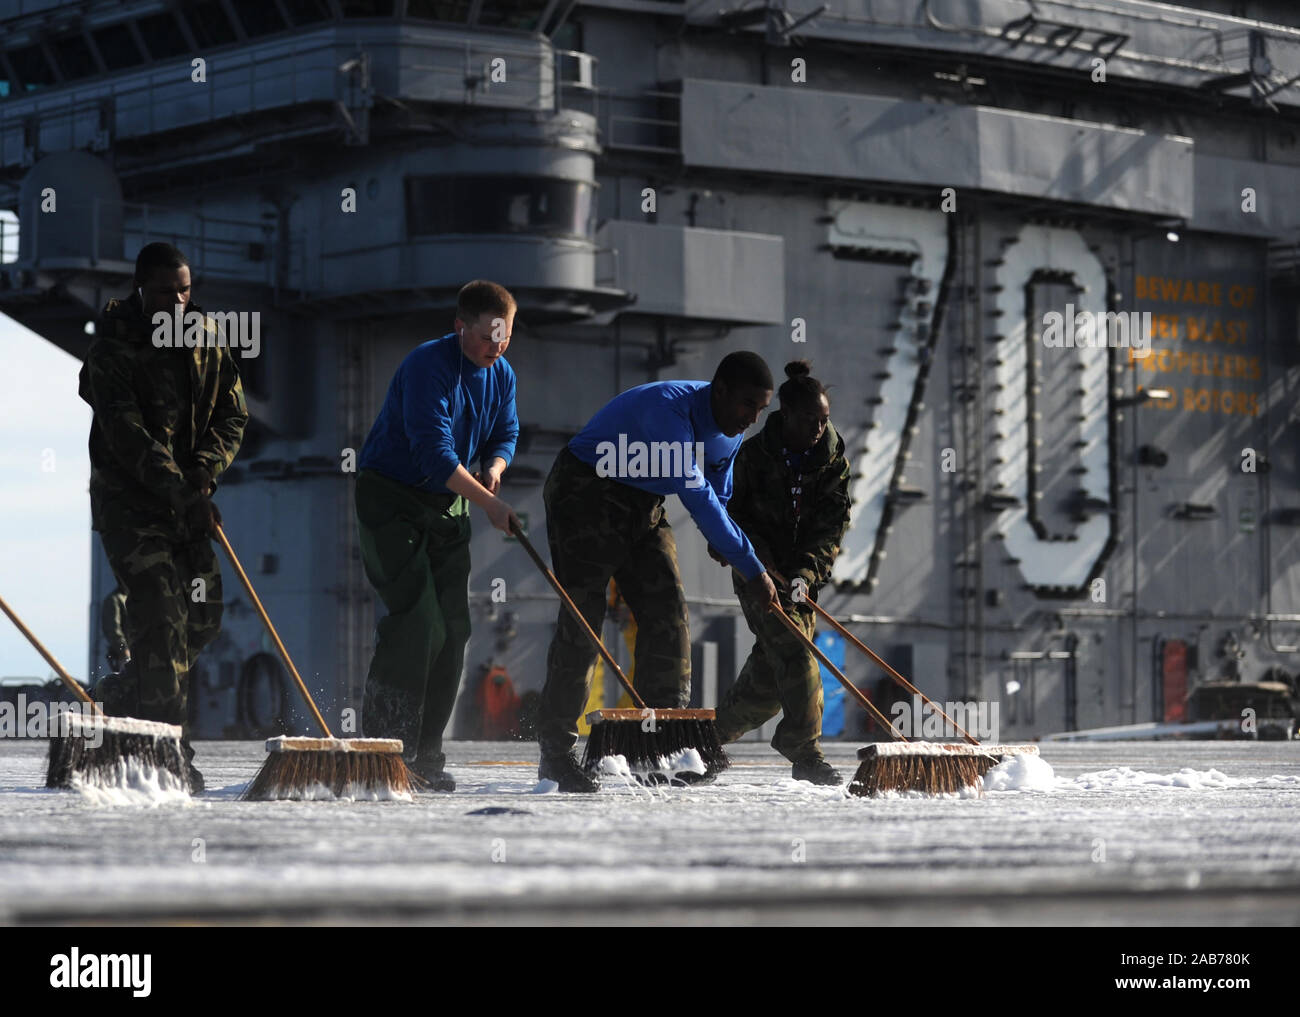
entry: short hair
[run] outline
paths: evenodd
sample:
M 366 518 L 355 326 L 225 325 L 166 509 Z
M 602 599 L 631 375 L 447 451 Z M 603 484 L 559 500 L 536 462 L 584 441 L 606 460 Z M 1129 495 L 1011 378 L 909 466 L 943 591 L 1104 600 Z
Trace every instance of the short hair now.
M 174 270 L 189 266 L 189 262 L 178 248 L 166 242 L 154 242 L 146 245 L 139 251 L 135 264 L 134 280 L 136 285 L 141 286 L 148 282 L 154 271 L 160 268 Z
M 767 364 L 758 354 L 748 351 L 736 351 L 725 356 L 716 369 L 712 383 L 722 382 L 729 386 L 748 384 L 769 391 L 773 390 L 773 380 L 771 372 Z
M 458 293 L 456 314 L 462 321 L 475 322 L 485 313 L 503 317 L 517 310 L 517 302 L 511 293 L 504 287 L 494 282 L 483 280 L 474 280 L 463 286 Z
M 790 407 L 809 408 L 815 405 L 819 397 L 826 395 L 829 403 L 827 388 L 817 379 L 811 376 L 810 363 L 806 360 L 797 360 L 787 364 L 784 369 L 787 379 L 779 388 L 778 393 L 780 401 Z

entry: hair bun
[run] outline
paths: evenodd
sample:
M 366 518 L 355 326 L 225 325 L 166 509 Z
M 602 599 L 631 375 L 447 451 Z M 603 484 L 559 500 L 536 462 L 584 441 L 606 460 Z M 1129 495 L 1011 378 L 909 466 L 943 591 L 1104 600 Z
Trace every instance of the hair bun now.
M 811 371 L 810 363 L 806 360 L 798 360 L 788 363 L 784 368 L 786 375 L 790 378 L 796 378 L 810 375 Z

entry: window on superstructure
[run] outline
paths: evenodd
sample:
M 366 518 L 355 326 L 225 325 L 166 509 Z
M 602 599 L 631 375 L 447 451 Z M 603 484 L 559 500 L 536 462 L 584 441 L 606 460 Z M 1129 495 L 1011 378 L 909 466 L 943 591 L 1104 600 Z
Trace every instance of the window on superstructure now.
M 201 0 L 184 9 L 184 16 L 192 31 L 199 48 L 206 48 L 224 45 L 237 41 L 237 34 L 225 14 L 219 0 Z
M 189 46 L 172 12 L 165 12 L 138 19 L 137 27 L 152 60 L 163 60 L 189 53 Z
M 9 52 L 7 55 L 11 64 L 25 91 L 31 91 L 50 86 L 57 81 L 54 70 L 49 64 L 39 46 L 33 45 Z
M 535 30 L 546 4 L 539 0 L 486 0 L 477 20 L 478 25 L 488 27 L 498 27 L 529 31 Z
M 55 38 L 50 46 L 65 78 L 72 79 L 83 78 L 97 74 L 99 69 L 89 45 L 81 32 L 73 32 Z
M 232 6 L 247 35 L 253 37 L 265 35 L 284 30 L 286 25 L 277 8 L 266 0 L 232 0 Z
M 296 25 L 303 25 L 328 20 L 333 17 L 325 0 L 283 0 L 283 5 L 292 22 Z
M 390 17 L 394 14 L 394 0 L 340 0 L 339 5 L 345 18 L 367 18 Z
M 433 176 L 411 177 L 406 180 L 406 213 L 408 234 L 412 236 L 448 234 L 495 234 L 518 233 L 590 239 L 594 229 L 594 187 L 591 182 L 508 175 L 480 175 L 476 176 Z
M 470 4 L 469 0 L 408 0 L 407 16 L 413 18 L 463 24 L 467 21 Z
M 106 66 L 111 72 L 137 66 L 145 61 L 126 23 L 118 23 L 97 30 L 92 33 L 95 43 Z

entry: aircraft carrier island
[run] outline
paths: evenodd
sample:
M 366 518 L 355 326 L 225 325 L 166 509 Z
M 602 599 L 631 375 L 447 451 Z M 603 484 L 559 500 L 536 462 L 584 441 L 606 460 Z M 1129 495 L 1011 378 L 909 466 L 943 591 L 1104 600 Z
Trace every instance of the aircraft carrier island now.
M 236 357 L 251 417 L 242 447 L 215 495 L 231 540 L 324 716 L 359 715 L 381 607 L 363 571 L 354 506 L 356 462 L 398 363 L 419 343 L 451 332 L 459 287 L 476 277 L 504 284 L 519 302 L 508 358 L 518 379 L 519 442 L 500 489 L 544 550 L 543 482 L 563 445 L 616 393 L 652 381 L 710 378 L 724 354 L 751 349 L 774 368 L 804 358 L 824 382 L 851 468 L 852 520 L 820 604 L 935 701 L 985 708 L 1005 741 L 1140 724 L 1257 738 L 1292 734 L 1300 679 L 1300 204 L 1300 14 L 1287 2 L 1077 0 L 135 0 L 9 0 L 0 4 L 0 199 L 19 248 L 0 268 L 0 310 L 80 358 L 105 303 L 130 292 L 136 252 L 155 240 L 176 244 L 190 261 L 196 303 L 256 321 L 256 341 Z M 527 731 L 560 603 L 521 547 L 472 510 L 471 633 L 450 737 L 492 738 L 501 716 Z M 253 605 L 227 570 L 223 629 L 191 675 L 190 718 L 199 739 L 316 733 Z M 716 706 L 753 643 L 730 583 L 677 499 L 667 500 L 690 616 L 694 706 Z M 107 669 L 101 608 L 116 582 L 95 539 L 87 679 Z M 907 720 L 915 704 L 851 647 L 843 670 L 893 717 Z M 886 735 L 862 709 L 827 699 L 827 732 L 854 742 Z M 604 640 L 626 669 L 628 614 L 610 611 Z M 618 688 L 606 673 L 591 705 L 615 706 Z

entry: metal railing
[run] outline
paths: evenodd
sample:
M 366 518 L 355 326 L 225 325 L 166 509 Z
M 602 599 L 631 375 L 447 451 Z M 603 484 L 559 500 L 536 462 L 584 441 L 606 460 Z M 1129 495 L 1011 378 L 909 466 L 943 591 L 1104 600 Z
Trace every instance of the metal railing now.
M 65 268 L 70 260 L 82 260 L 87 268 L 134 261 L 135 252 L 150 242 L 163 241 L 175 244 L 186 255 L 196 275 L 273 285 L 278 273 L 275 227 L 272 223 L 205 215 L 186 210 L 134 202 L 111 203 L 96 197 L 82 204 L 60 199 L 62 213 L 86 225 L 84 245 L 67 246 L 67 233 L 41 233 L 39 212 L 28 223 L 29 234 L 21 248 L 18 243 L 24 224 L 0 218 L 0 251 L 5 251 L 5 263 L 20 269 L 39 269 L 54 262 Z
M 681 93 L 654 90 L 630 91 L 597 90 L 601 100 L 597 115 L 601 143 L 605 148 L 638 151 L 656 154 L 676 154 L 680 151 Z
M 144 70 L 127 71 L 105 79 L 74 82 L 0 100 L 0 165 L 29 165 L 41 152 L 87 148 L 104 151 L 116 138 L 133 137 L 309 103 L 329 103 L 348 110 L 380 93 L 399 99 L 557 112 L 564 102 L 595 100 L 595 58 L 586 53 L 553 49 L 543 43 L 523 44 L 485 34 L 481 40 L 465 40 L 461 32 L 441 38 L 415 38 L 398 32 L 357 43 L 344 29 L 332 27 L 218 50 L 207 59 L 204 82 L 192 82 L 190 61 L 178 60 Z M 368 54 L 368 71 L 359 89 L 354 56 Z

